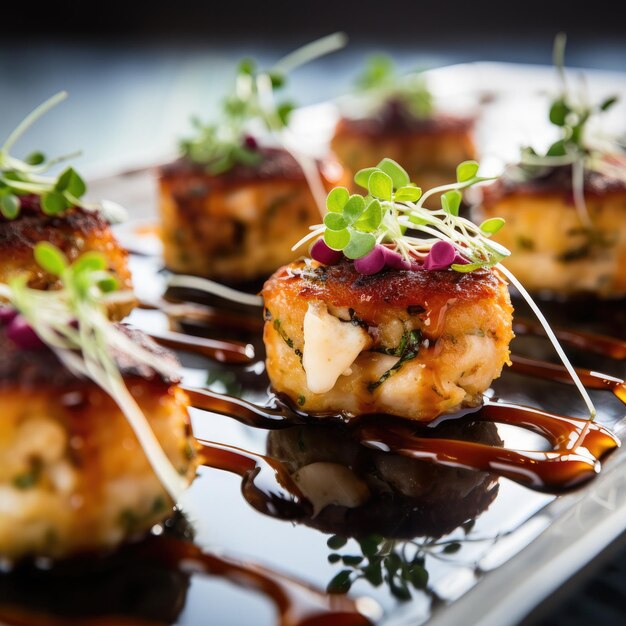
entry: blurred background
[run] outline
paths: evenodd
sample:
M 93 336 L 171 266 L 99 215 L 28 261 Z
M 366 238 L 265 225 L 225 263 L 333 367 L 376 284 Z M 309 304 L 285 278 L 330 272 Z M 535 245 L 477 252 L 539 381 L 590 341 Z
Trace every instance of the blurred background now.
M 0 136 L 5 137 L 28 111 L 61 88 L 70 92 L 70 99 L 47 116 L 17 147 L 18 154 L 37 148 L 54 155 L 81 149 L 84 153 L 76 162 L 88 176 L 130 165 L 158 160 L 175 149 L 176 138 L 187 131 L 192 112 L 208 119 L 227 86 L 238 58 L 249 54 L 267 66 L 298 45 L 339 29 L 351 37 L 348 48 L 296 71 L 290 80 L 289 96 L 305 105 L 347 93 L 366 53 L 382 51 L 393 55 L 401 69 L 428 68 L 471 61 L 501 61 L 550 65 L 553 35 L 562 29 L 568 33 L 567 65 L 616 71 L 626 67 L 626 25 L 608 2 L 577 3 L 526 1 L 523 5 L 484 0 L 469 2 L 363 0 L 358 3 L 325 0 L 292 2 L 239 0 L 235 3 L 196 0 L 142 3 L 111 1 L 105 3 L 63 2 L 49 3 L 37 8 L 11 2 L 2 7 L 4 30 L 0 43 Z

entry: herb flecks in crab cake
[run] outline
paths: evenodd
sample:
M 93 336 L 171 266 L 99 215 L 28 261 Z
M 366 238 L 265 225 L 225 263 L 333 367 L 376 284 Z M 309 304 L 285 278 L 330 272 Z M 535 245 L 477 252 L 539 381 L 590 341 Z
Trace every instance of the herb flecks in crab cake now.
M 261 71 L 249 60 L 241 62 L 236 76 L 234 92 L 224 101 L 222 118 L 218 123 L 206 125 L 196 120 L 196 136 L 181 143 L 182 156 L 180 160 L 161 169 L 159 187 L 165 264 L 170 270 L 231 282 L 242 282 L 266 277 L 279 266 L 297 257 L 291 249 L 291 242 L 306 234 L 308 224 L 318 220 L 326 191 L 340 181 L 343 170 L 333 159 L 319 161 L 283 148 L 287 124 L 294 105 L 290 102 L 274 103 L 273 93 L 283 86 L 289 69 L 342 45 L 343 36 L 330 36 L 293 53 L 278 63 L 271 71 Z
M 609 109 L 617 100 L 610 97 L 595 105 L 577 100 L 568 88 L 562 64 L 563 39 L 558 38 L 555 47 L 555 61 L 563 81 L 562 92 L 550 105 L 549 120 L 559 128 L 560 137 L 550 147 L 545 155 L 540 155 L 531 148 L 523 148 L 519 164 L 509 167 L 498 181 L 486 188 L 479 214 L 484 219 L 498 214 L 507 220 L 508 227 L 496 235 L 496 239 L 514 253 L 504 264 L 533 292 L 548 292 L 561 298 L 588 292 L 601 297 L 621 297 L 626 295 L 626 274 L 623 270 L 626 259 L 626 158 L 618 149 L 596 144 L 588 135 L 587 128 L 589 120 Z
M 456 116 L 437 112 L 424 77 L 418 74 L 397 75 L 390 59 L 383 56 L 375 56 L 370 59 L 363 74 L 356 82 L 359 90 L 356 96 L 363 110 L 358 114 L 359 107 L 351 106 L 351 112 L 341 117 L 337 124 L 331 144 L 333 151 L 343 166 L 353 174 L 386 156 L 404 165 L 412 179 L 420 180 L 426 189 L 443 184 L 453 178 L 457 163 L 476 157 L 476 151 L 472 137 L 474 122 L 473 118 Z
M 123 289 L 128 290 L 132 288 L 130 272 L 127 263 L 127 251 L 119 246 L 101 209 L 108 208 L 117 211 L 119 207 L 107 201 L 97 206 L 83 201 L 86 186 L 79 174 L 69 166 L 56 177 L 42 175 L 53 165 L 62 159 L 47 160 L 42 153 L 32 153 L 24 161 L 14 157 L 9 153 L 15 142 L 28 127 L 42 115 L 66 96 L 60 93 L 41 105 L 20 124 L 0 149 L 0 269 L 0 283 L 8 283 L 11 279 L 24 274 L 28 276 L 31 287 L 44 290 L 60 288 L 59 280 L 39 266 L 34 260 L 33 251 L 38 242 L 52 242 L 72 261 L 85 252 L 98 251 L 106 255 L 109 269 L 114 275 Z M 110 305 L 110 315 L 116 319 L 121 319 L 132 310 L 133 302 L 131 298 Z
M 262 289 L 266 310 L 264 337 L 267 350 L 267 370 L 274 388 L 311 413 L 340 412 L 350 415 L 379 412 L 424 421 L 480 403 L 483 393 L 508 361 L 512 329 L 512 311 L 506 282 L 493 267 L 509 252 L 488 239 L 503 223 L 495 219 L 479 227 L 458 216 L 460 189 L 481 181 L 474 162 L 459 165 L 458 183 L 442 197 L 443 208 L 435 211 L 423 208 L 423 202 L 442 189 L 433 189 L 424 194 L 410 183 L 405 170 L 387 158 L 378 167 L 359 172 L 355 178 L 370 191 L 366 199 L 339 187 L 330 193 L 324 225 L 313 227 L 310 237 L 324 236 L 313 244 L 312 259 L 300 260 L 276 272 Z M 420 232 L 409 235 L 404 232 L 408 226 Z
M 19 278 L 0 286 L 0 294 L 12 304 L 0 309 L 0 556 L 12 560 L 25 556 L 61 557 L 81 551 L 112 547 L 128 538 L 144 532 L 170 515 L 179 493 L 193 479 L 196 466 L 194 441 L 191 437 L 186 395 L 178 386 L 178 364 L 174 355 L 159 347 L 140 332 L 107 320 L 105 296 L 115 287 L 115 279 L 106 271 L 103 257 L 91 252 L 70 266 L 59 250 L 41 243 L 35 248 L 47 271 L 62 278 L 60 290 L 46 292 L 30 289 Z

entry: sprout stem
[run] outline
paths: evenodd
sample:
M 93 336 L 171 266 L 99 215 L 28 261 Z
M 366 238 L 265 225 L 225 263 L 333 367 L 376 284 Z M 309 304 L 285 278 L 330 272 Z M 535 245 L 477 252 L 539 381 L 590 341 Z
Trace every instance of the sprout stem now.
M 274 66 L 274 70 L 285 74 L 300 66 L 320 57 L 341 49 L 346 46 L 348 39 L 346 33 L 339 31 L 316 40 L 305 45 L 291 52 L 279 60 Z
M 540 322 L 563 364 L 567 370 L 579 391 L 588 409 L 591 422 L 595 419 L 597 412 L 595 407 L 589 395 L 551 328 L 548 321 L 530 295 L 517 278 L 506 268 L 500 264 L 495 267 L 509 279 L 529 305 Z
M 67 92 L 61 91 L 44 102 L 37 107 L 28 115 L 22 121 L 13 131 L 5 142 L 1 149 L 2 152 L 9 152 L 12 147 L 15 143 L 27 129 L 43 115 L 55 106 L 67 98 Z

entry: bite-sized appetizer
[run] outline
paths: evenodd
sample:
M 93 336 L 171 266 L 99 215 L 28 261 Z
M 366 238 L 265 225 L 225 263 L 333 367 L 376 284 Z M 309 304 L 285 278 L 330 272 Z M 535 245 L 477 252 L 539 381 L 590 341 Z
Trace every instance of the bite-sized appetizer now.
M 176 496 L 195 475 L 194 447 L 187 410 L 188 398 L 178 386 L 177 362 L 174 355 L 158 347 L 141 332 L 107 321 L 103 294 L 114 286 L 112 275 L 107 272 L 104 258 L 93 253 L 81 257 L 72 266 L 57 248 L 40 243 L 35 251 L 48 273 L 64 275 L 59 290 L 46 292 L 31 289 L 21 281 L 13 281 L 12 286 L 0 285 L 0 295 L 11 304 L 0 309 L 0 556 L 10 560 L 37 555 L 60 557 L 81 551 L 112 547 L 125 539 L 145 531 L 170 515 Z
M 292 103 L 273 104 L 273 92 L 285 84 L 285 70 L 293 67 L 292 63 L 278 62 L 271 71 L 258 71 L 250 60 L 241 62 L 236 78 L 234 91 L 225 101 L 221 117 L 215 124 L 205 125 L 195 120 L 196 136 L 181 143 L 182 156 L 178 161 L 161 168 L 159 179 L 160 208 L 165 265 L 171 271 L 196 275 L 231 283 L 240 283 L 266 277 L 278 267 L 298 257 L 291 249 L 291 242 L 305 235 L 309 224 L 318 220 L 325 193 L 342 179 L 343 169 L 333 159 L 316 160 L 290 147 L 286 149 L 287 124 L 293 107 Z M 313 56 L 316 45 L 323 54 L 342 44 L 344 38 L 332 36 L 319 41 L 306 53 L 307 61 Z
M 623 270 L 626 259 L 626 157 L 604 145 L 597 148 L 587 136 L 587 121 L 611 107 L 617 98 L 611 97 L 596 105 L 577 101 L 564 82 L 562 92 L 551 104 L 548 119 L 559 128 L 560 136 L 541 157 L 531 148 L 522 149 L 520 163 L 506 169 L 501 178 L 485 190 L 482 204 L 476 212 L 480 220 L 497 215 L 504 217 L 509 225 L 494 238 L 514 253 L 505 263 L 530 290 L 562 298 L 580 294 L 592 294 L 606 299 L 626 296 L 626 274 Z
M 457 215 L 461 198 L 459 190 L 482 180 L 476 176 L 478 165 L 470 161 L 459 166 L 457 188 L 442 194 L 442 210 L 426 210 L 422 203 L 441 189 L 432 189 L 423 195 L 397 163 L 385 158 L 378 166 L 356 174 L 370 194 L 365 198 L 338 187 L 327 196 L 328 211 L 323 225 L 314 228 L 309 238 L 319 237 L 311 249 L 312 259 L 299 260 L 276 272 L 264 285 L 265 319 L 264 339 L 267 351 L 267 369 L 273 388 L 307 412 L 357 414 L 381 412 L 426 422 L 442 414 L 479 405 L 486 390 L 508 362 L 512 328 L 512 311 L 506 282 L 494 267 L 508 252 L 487 238 L 502 222 L 493 220 L 479 227 Z M 411 236 L 403 234 L 408 226 L 420 232 Z
M 203 164 L 186 157 L 161 169 L 159 182 L 161 225 L 165 266 L 172 271 L 236 283 L 266 277 L 279 267 L 299 256 L 291 250 L 292 242 L 308 233 L 308 224 L 319 220 L 320 212 L 301 167 L 290 153 L 283 149 L 257 147 L 248 151 L 257 157 L 257 162 L 249 164 L 237 163 L 225 172 L 214 174 Z M 323 178 L 325 187 L 338 184 L 343 170 L 336 164 L 327 162 L 319 164 L 319 175 Z
M 68 259 L 74 260 L 84 252 L 99 251 L 106 256 L 109 270 L 124 290 L 132 289 L 131 277 L 127 262 L 127 252 L 118 244 L 102 209 L 106 206 L 118 210 L 111 202 L 96 207 L 80 199 L 86 192 L 86 184 L 73 168 L 67 167 L 58 177 L 45 177 L 41 175 L 53 164 L 40 153 L 31 154 L 23 161 L 9 155 L 9 150 L 20 135 L 35 119 L 64 98 L 65 94 L 61 93 L 41 105 L 9 138 L 0 151 L 0 283 L 7 283 L 18 276 L 27 275 L 30 287 L 44 290 L 60 288 L 59 278 L 48 273 L 35 262 L 33 251 L 38 242 L 49 242 L 61 249 Z M 114 319 L 122 319 L 133 307 L 133 300 L 129 298 L 121 302 L 111 303 L 110 314 Z
M 386 57 L 376 57 L 371 59 L 363 75 L 358 82 L 361 92 L 357 101 L 338 121 L 331 144 L 333 152 L 351 175 L 386 156 L 403 164 L 412 179 L 419 179 L 427 189 L 443 184 L 453 178 L 456 165 L 462 161 L 476 158 L 476 152 L 473 139 L 474 118 L 470 117 L 461 117 L 436 111 L 425 81 L 420 75 L 399 76 L 395 73 L 391 60 Z
M 492 475 L 467 469 L 444 467 L 383 452 L 361 445 L 344 428 L 328 425 L 305 425 L 271 432 L 268 436 L 268 454 L 282 463 L 298 487 L 313 507 L 313 514 L 303 522 L 324 532 L 347 536 L 365 537 L 375 533 L 389 539 L 410 538 L 420 536 L 439 537 L 449 533 L 462 524 L 477 517 L 488 508 L 498 492 L 498 479 Z M 436 438 L 459 439 L 496 446 L 503 446 L 495 424 L 483 421 L 447 420 L 428 435 Z
M 584 199 L 583 214 L 577 208 L 571 166 L 554 166 L 540 174 L 521 180 L 515 176 L 520 168 L 511 168 L 495 183 L 485 190 L 479 215 L 481 220 L 497 215 L 506 219 L 508 227 L 496 235 L 497 240 L 514 253 L 506 262 L 507 267 L 522 281 L 529 290 L 565 297 L 587 293 L 610 298 L 626 296 L 626 161 L 615 161 L 610 170 L 620 168 L 622 173 L 615 175 L 586 168 L 581 187 Z

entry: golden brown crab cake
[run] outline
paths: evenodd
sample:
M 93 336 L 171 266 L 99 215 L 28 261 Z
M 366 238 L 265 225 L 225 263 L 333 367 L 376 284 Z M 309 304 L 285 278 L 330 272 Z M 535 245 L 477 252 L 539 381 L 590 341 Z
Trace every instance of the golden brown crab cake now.
M 588 220 L 580 213 L 575 204 L 572 188 L 572 171 L 570 166 L 553 168 L 545 175 L 524 181 L 515 180 L 507 173 L 495 183 L 485 188 L 483 202 L 477 217 L 484 219 L 497 216 L 506 219 L 507 225 L 493 238 L 513 252 L 504 263 L 530 291 L 547 292 L 562 298 L 580 294 L 592 294 L 606 299 L 626 296 L 626 185 L 624 181 L 591 171 L 585 173 L 584 194 Z
M 266 282 L 262 293 L 266 309 L 264 339 L 267 351 L 267 370 L 274 390 L 286 395 L 303 410 L 313 413 L 344 412 L 347 416 L 378 412 L 424 421 L 480 403 L 482 395 L 509 360 L 509 344 L 512 338 L 512 309 L 506 284 L 493 269 L 470 272 L 411 270 L 386 270 L 371 276 L 360 275 L 348 260 L 334 266 L 322 266 L 313 260 L 297 261 L 277 272 Z
M 386 157 L 403 164 L 411 180 L 418 180 L 423 189 L 431 189 L 456 179 L 456 167 L 458 163 L 476 158 L 476 151 L 473 140 L 474 119 L 440 115 L 422 119 L 395 114 L 371 118 L 357 119 L 341 118 L 336 127 L 331 146 L 335 155 L 352 176 L 358 171 L 368 167 Z
M 249 166 L 238 164 L 226 172 L 218 175 L 209 175 L 205 166 L 183 159 L 162 168 L 159 181 L 162 234 L 165 264 L 171 271 L 196 275 L 228 282 L 242 282 L 266 277 L 279 267 L 297 258 L 299 254 L 291 250 L 292 243 L 307 234 L 309 224 L 320 222 L 320 213 L 301 168 L 290 154 L 284 150 L 264 148 L 259 150 L 262 160 L 259 165 Z M 341 180 L 344 171 L 335 161 L 326 161 L 318 166 L 325 186 L 329 189 Z
M 31 555 L 42 555 L 58 558 L 82 551 L 112 547 L 128 537 L 144 532 L 171 514 L 173 504 L 152 469 L 127 420 L 110 397 L 92 382 L 78 378 L 65 369 L 49 349 L 25 350 L 17 347 L 8 336 L 5 328 L 0 328 L 0 556 L 12 560 Z M 195 451 L 187 410 L 188 399 L 175 380 L 162 377 L 149 368 L 126 360 L 118 362 L 129 390 L 138 403 L 165 452 L 176 469 L 190 482 L 196 470 Z M 175 357 L 157 346 L 139 332 L 123 327 L 132 340 L 153 352 L 174 361 Z
M 56 289 L 59 285 L 58 278 L 46 272 L 36 263 L 33 252 L 37 243 L 45 241 L 57 246 L 72 261 L 85 252 L 92 251 L 102 252 L 106 256 L 111 273 L 116 277 L 122 290 L 132 290 L 131 276 L 127 261 L 128 252 L 118 244 L 108 224 L 99 213 L 76 207 L 70 209 L 62 216 L 49 216 L 44 214 L 39 207 L 39 199 L 35 197 L 27 197 L 22 200 L 22 208 L 17 218 L 10 220 L 0 216 L 0 283 L 6 283 L 19 275 L 26 274 L 30 275 L 29 286 L 41 290 Z M 121 319 L 132 310 L 134 304 L 131 300 L 110 305 L 110 314 L 113 319 Z

